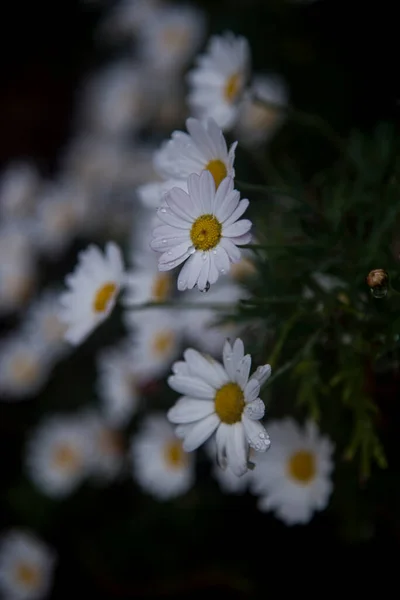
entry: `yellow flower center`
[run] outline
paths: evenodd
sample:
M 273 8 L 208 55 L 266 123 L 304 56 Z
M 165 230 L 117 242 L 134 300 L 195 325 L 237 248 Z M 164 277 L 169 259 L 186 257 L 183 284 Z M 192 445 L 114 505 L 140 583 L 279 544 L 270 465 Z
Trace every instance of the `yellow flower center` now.
M 17 565 L 15 575 L 17 582 L 24 587 L 30 589 L 30 590 L 37 589 L 40 583 L 41 579 L 41 574 L 38 568 L 33 565 L 26 562 L 22 562 Z
M 187 455 L 183 450 L 181 441 L 176 439 L 171 440 L 165 445 L 164 452 L 165 459 L 168 466 L 173 469 L 180 469 L 185 467 L 187 463 L 188 459 Z
M 159 273 L 155 278 L 153 285 L 151 294 L 153 301 L 158 302 L 162 302 L 166 300 L 170 296 L 172 285 L 171 274 L 163 272 L 165 273 Z
M 172 349 L 174 341 L 174 336 L 172 331 L 161 331 L 155 335 L 153 340 L 152 347 L 153 353 L 157 356 L 162 356 L 168 353 Z
M 80 466 L 81 462 L 81 455 L 77 450 L 67 443 L 63 443 L 58 445 L 54 452 L 53 459 L 53 464 L 55 468 L 65 471 L 72 472 L 76 470 Z
M 93 303 L 93 307 L 94 311 L 99 313 L 104 312 L 107 308 L 108 304 L 115 294 L 117 287 L 115 283 L 111 282 L 107 282 L 97 291 Z
M 32 356 L 26 356 L 20 355 L 15 358 L 11 366 L 11 373 L 13 378 L 17 381 L 28 385 L 35 382 L 37 378 L 39 369 L 38 368 L 39 366 L 37 360 Z
M 233 424 L 240 421 L 245 404 L 243 392 L 237 383 L 230 382 L 221 387 L 217 392 L 214 399 L 215 407 L 215 411 L 222 422 L 228 424 Z
M 315 478 L 316 472 L 316 467 L 314 454 L 311 452 L 304 449 L 293 454 L 288 461 L 287 468 L 289 476 L 298 483 L 305 485 L 311 482 Z
M 231 104 L 235 102 L 237 96 L 241 88 L 241 77 L 239 73 L 235 73 L 230 76 L 226 82 L 224 89 L 224 97 L 227 102 Z
M 222 230 L 222 225 L 214 215 L 210 214 L 206 214 L 197 218 L 194 222 L 191 229 L 190 235 L 192 243 L 196 250 L 200 250 L 205 251 L 213 248 L 220 242 Z
M 226 166 L 222 161 L 218 159 L 213 160 L 209 161 L 205 168 L 207 170 L 211 173 L 214 179 L 216 190 L 221 182 L 227 175 L 227 170 Z

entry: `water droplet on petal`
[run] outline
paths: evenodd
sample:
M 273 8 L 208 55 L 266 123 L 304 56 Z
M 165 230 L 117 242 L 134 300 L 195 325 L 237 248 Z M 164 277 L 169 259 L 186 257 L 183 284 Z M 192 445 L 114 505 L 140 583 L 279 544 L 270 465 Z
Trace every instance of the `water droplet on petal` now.
M 168 251 L 167 254 L 168 255 L 172 255 L 172 251 Z
M 167 240 L 166 239 L 162 239 L 162 243 L 165 244 L 167 243 Z
M 384 298 L 387 294 L 388 290 L 387 287 L 376 287 L 370 289 L 371 293 L 374 298 Z
M 160 212 L 165 213 L 167 213 L 167 210 L 165 208 L 161 208 L 160 211 Z
M 220 272 L 221 274 L 225 274 L 226 270 L 222 268 L 221 267 Z
M 215 251 L 214 249 L 212 252 L 213 255 L 216 255 L 217 253 L 216 249 Z
M 205 293 L 209 291 L 210 287 L 210 283 L 208 282 L 207 282 L 205 287 L 203 288 L 205 289 L 199 290 L 199 291 L 203 293 Z

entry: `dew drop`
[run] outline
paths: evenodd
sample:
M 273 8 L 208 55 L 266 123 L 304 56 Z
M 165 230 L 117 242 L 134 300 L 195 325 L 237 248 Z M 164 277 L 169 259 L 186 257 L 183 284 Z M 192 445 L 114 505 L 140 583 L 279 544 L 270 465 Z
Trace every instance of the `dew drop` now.
M 216 255 L 217 253 L 216 249 L 215 251 L 214 249 L 212 252 L 213 255 Z
M 178 281 L 179 285 L 183 287 L 186 286 L 186 280 L 180 279 Z
M 169 251 L 168 250 L 167 255 L 171 256 L 169 255 L 172 255 L 172 251 Z
M 387 295 L 388 291 L 388 288 L 386 287 L 382 287 L 376 286 L 378 287 L 370 288 L 371 293 L 374 298 L 383 298 Z
M 167 240 L 166 239 L 162 239 L 162 243 L 165 244 L 167 243 Z
M 203 262 L 205 259 L 206 261 L 207 256 L 208 255 L 204 252 L 202 255 Z
M 167 210 L 165 208 L 161 208 L 160 211 L 160 212 L 165 213 L 167 213 Z
M 222 268 L 221 270 L 220 268 L 220 273 L 223 274 L 225 274 L 226 270 Z
M 199 291 L 203 293 L 205 293 L 209 291 L 210 287 L 210 283 L 208 282 L 207 282 L 205 287 L 203 288 L 205 289 L 199 290 Z
M 194 246 L 190 246 L 192 247 L 189 247 L 188 251 L 190 254 L 194 254 L 196 251 L 195 247 Z

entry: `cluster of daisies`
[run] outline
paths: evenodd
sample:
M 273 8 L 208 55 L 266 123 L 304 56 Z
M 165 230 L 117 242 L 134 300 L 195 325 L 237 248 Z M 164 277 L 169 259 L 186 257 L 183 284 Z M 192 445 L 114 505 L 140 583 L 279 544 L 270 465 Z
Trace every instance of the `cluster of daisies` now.
M 25 474 L 42 494 L 61 502 L 87 481 L 103 484 L 131 475 L 144 492 L 164 501 L 187 493 L 195 483 L 197 450 L 203 446 L 212 463 L 212 474 L 225 493 L 250 492 L 257 496 L 259 510 L 271 510 L 287 524 L 304 523 L 327 505 L 331 491 L 332 445 L 311 422 L 300 428 L 292 419 L 264 422 L 265 405 L 259 395 L 272 370 L 268 364 L 251 371 L 252 357 L 244 351 L 245 324 L 219 319 L 224 309 L 247 295 L 256 272 L 250 249 L 252 222 L 244 216 L 250 203 L 235 188 L 235 143 L 225 138 L 232 133 L 245 147 L 267 142 L 282 122 L 288 92 L 277 76 L 255 75 L 250 81 L 250 52 L 247 40 L 231 33 L 213 36 L 190 72 L 186 70 L 205 39 L 206 17 L 196 8 L 152 0 L 121 0 L 99 24 L 98 35 L 108 43 L 128 41 L 127 52 L 88 78 L 78 93 L 75 136 L 61 154 L 59 173 L 47 182 L 30 163 L 13 163 L 4 171 L 0 183 L 0 315 L 19 325 L 6 335 L 0 346 L 0 397 L 3 402 L 23 401 L 39 394 L 58 363 L 64 360 L 108 318 L 118 318 L 114 309 L 118 302 L 126 334 L 117 344 L 100 348 L 96 360 L 96 402 L 74 411 L 46 414 L 29 432 L 23 452 Z M 29 531 L 12 530 L 3 536 L 0 547 L 0 589 L 8 598 L 44 598 L 49 588 L 56 555 Z M 79 251 L 77 265 L 65 279 L 65 289 L 47 284 L 43 267 L 65 256 L 73 243 L 81 245 L 89 239 L 97 241 Z M 163 410 L 147 408 L 148 387 L 167 378 L 168 387 L 179 395 L 174 403 Z M 179 130 L 183 113 L 187 115 L 185 131 Z M 139 421 L 132 434 L 131 423 L 136 416 Z M 184 75 L 190 90 L 185 98 Z

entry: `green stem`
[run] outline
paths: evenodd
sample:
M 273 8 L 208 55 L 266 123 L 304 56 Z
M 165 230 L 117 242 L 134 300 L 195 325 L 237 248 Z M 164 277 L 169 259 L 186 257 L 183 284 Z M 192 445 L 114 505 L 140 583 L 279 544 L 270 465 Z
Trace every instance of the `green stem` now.
M 312 335 L 304 346 L 291 360 L 286 363 L 272 375 L 268 380 L 267 385 L 269 385 L 276 379 L 285 373 L 297 364 L 302 357 L 308 353 L 311 348 L 317 340 L 322 330 L 323 329 L 319 329 Z

